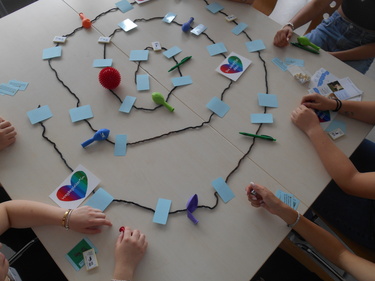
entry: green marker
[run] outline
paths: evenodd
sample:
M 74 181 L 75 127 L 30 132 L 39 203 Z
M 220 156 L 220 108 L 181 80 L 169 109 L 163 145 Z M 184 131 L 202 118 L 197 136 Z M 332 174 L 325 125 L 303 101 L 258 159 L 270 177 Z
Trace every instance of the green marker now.
M 267 135 L 259 135 L 242 132 L 240 132 L 238 133 L 246 136 L 254 137 L 255 138 L 259 138 L 271 141 L 275 141 L 277 140 L 272 137 Z
M 183 58 L 180 63 L 177 64 L 171 68 L 168 72 L 169 72 L 175 69 L 183 64 L 187 61 L 191 59 L 192 57 L 193 56 L 189 56 L 184 58 Z
M 165 106 L 170 112 L 173 112 L 174 110 L 174 108 L 169 104 L 165 101 L 164 97 L 161 93 L 157 92 L 153 92 L 155 93 L 152 93 L 152 98 L 155 103 L 161 105 Z

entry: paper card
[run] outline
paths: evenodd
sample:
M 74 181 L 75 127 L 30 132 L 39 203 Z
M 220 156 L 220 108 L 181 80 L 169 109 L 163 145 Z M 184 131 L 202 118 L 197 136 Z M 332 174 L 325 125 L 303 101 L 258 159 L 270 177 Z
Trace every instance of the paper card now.
M 105 190 L 103 188 L 99 188 L 88 200 L 84 205 L 90 206 L 93 208 L 101 210 L 103 212 L 112 202 L 114 198 L 114 197 Z
M 118 24 L 118 26 L 124 30 L 126 32 L 127 32 L 137 27 L 137 26 L 134 22 L 129 19 L 127 19 L 123 21 Z
M 213 44 L 206 47 L 210 55 L 210 56 L 214 56 L 218 54 L 225 53 L 227 52 L 227 48 L 225 47 L 224 43 L 220 42 L 220 43 Z
M 137 90 L 139 91 L 143 91 L 151 89 L 150 88 L 150 86 L 149 75 L 147 74 L 136 75 L 136 80 Z
M 151 43 L 152 45 L 153 50 L 156 51 L 161 51 L 162 49 L 162 47 L 159 41 L 155 41 Z
M 231 30 L 232 33 L 236 35 L 238 35 L 245 30 L 248 26 L 246 23 L 240 22 L 242 23 L 239 23 L 236 27 Z
M 59 43 L 63 44 L 65 43 L 67 38 L 63 36 L 55 36 L 53 40 L 54 43 Z
M 18 92 L 19 88 L 15 86 L 9 84 L 9 83 L 7 84 L 4 83 L 0 84 L 0 94 L 4 95 L 8 95 L 13 96 Z
M 309 93 L 318 93 L 329 98 L 333 98 L 342 100 L 346 100 L 364 94 L 362 93 L 364 92 L 357 88 L 355 84 L 349 79 L 351 78 L 346 77 L 346 78 L 335 80 L 337 81 L 332 81 L 328 83 L 318 87 L 317 88 L 309 89 Z
M 85 264 L 83 254 L 83 252 L 87 251 L 91 249 L 94 249 L 97 254 L 98 251 L 94 244 L 86 237 L 80 241 L 76 246 L 65 255 L 66 259 L 69 261 L 76 271 L 79 271 Z
M 207 27 L 202 24 L 199 24 L 199 25 L 192 29 L 190 32 L 197 36 L 204 32 L 207 28 Z
M 25 91 L 29 83 L 27 82 L 20 81 L 16 80 L 11 80 L 7 83 L 10 85 L 14 87 L 16 87 L 19 89 L 17 90 Z
M 162 52 L 164 53 L 162 54 L 168 58 L 170 58 L 176 55 L 182 51 L 179 47 L 175 46 L 171 48 L 166 51 Z
M 113 60 L 111 59 L 95 59 L 93 63 L 93 67 L 95 68 L 108 67 L 112 66 Z
M 52 117 L 53 115 L 48 105 L 46 105 L 27 112 L 27 115 L 32 125 L 43 121 Z
M 266 49 L 266 47 L 263 41 L 261 40 L 252 40 L 254 41 L 246 42 L 245 44 L 247 48 L 248 52 L 254 52 Z
M 135 0 L 138 4 L 142 4 L 149 1 L 151 0 Z
M 283 71 L 286 71 L 288 67 L 283 61 L 276 57 L 277 58 L 272 59 L 272 62 Z
M 211 101 L 205 106 L 212 111 L 221 118 L 224 117 L 229 110 L 230 109 L 229 105 L 228 105 L 216 97 L 215 97 L 211 99 Z
M 82 106 L 70 109 L 69 111 L 71 119 L 72 123 L 86 119 L 92 118 L 93 116 L 92 110 L 90 105 L 84 105 L 86 106 Z
M 110 43 L 111 39 L 111 37 L 108 37 L 100 36 L 98 40 L 99 43 L 107 44 Z
M 250 119 L 251 119 L 251 123 L 273 123 L 273 115 L 268 113 L 266 114 L 260 113 L 262 114 L 251 114 Z
M 215 2 L 213 3 L 212 3 L 206 6 L 206 7 L 211 13 L 215 14 L 222 10 L 223 9 L 225 8 L 223 6 L 216 2 Z
M 300 59 L 290 58 L 291 57 L 286 57 L 285 60 L 285 64 L 290 65 L 294 65 L 302 67 L 304 67 L 304 60 Z
M 258 93 L 258 98 L 259 104 L 260 106 L 271 107 L 278 107 L 278 102 L 277 95 L 271 94 Z
M 182 86 L 192 84 L 192 80 L 191 76 L 181 76 L 183 77 L 178 77 L 172 78 L 173 87 L 174 86 Z
M 61 57 L 62 53 L 62 49 L 61 46 L 56 46 L 58 47 L 47 48 L 43 50 L 42 60 L 49 59 L 59 57 Z
M 154 215 L 153 220 L 154 223 L 163 224 L 164 226 L 167 222 L 167 220 L 169 215 L 169 211 L 171 206 L 172 201 L 167 199 L 159 198 L 157 204 Z
M 337 120 L 333 120 L 328 126 L 325 130 L 326 132 L 330 132 L 336 129 L 340 129 L 345 135 L 346 131 L 346 123 L 342 121 Z
M 114 154 L 116 156 L 124 156 L 126 155 L 127 139 L 127 135 L 116 135 L 115 139 L 115 143 Z
M 234 81 L 237 81 L 238 79 L 244 72 L 249 66 L 252 62 L 252 61 L 233 52 L 216 68 L 216 71 L 230 79 Z
M 62 208 L 70 209 L 74 209 L 78 207 L 85 199 L 96 187 L 100 182 L 100 181 L 97 177 L 84 167 L 81 164 L 59 185 L 59 187 L 52 192 L 49 196 L 54 202 Z
M 86 266 L 86 270 L 90 270 L 94 268 L 98 267 L 98 262 L 96 257 L 95 250 L 93 249 L 91 249 L 84 252 L 83 251 L 84 262 Z
M 223 201 L 225 203 L 226 203 L 233 199 L 235 196 L 233 192 L 224 180 L 225 179 L 221 178 L 221 177 L 215 180 L 211 183 L 215 190 L 216 190 Z
M 119 110 L 120 111 L 125 113 L 129 113 L 132 108 L 135 102 L 136 98 L 137 97 L 127 96 L 126 97 L 123 102 Z
M 135 8 L 128 2 L 129 1 L 123 0 L 121 1 L 120 1 L 116 3 L 115 2 L 116 7 L 118 7 L 122 13 L 124 13 L 133 9 Z
M 176 16 L 176 14 L 169 12 L 171 13 L 167 13 L 164 17 L 162 21 L 167 23 L 171 23 L 174 19 Z
M 147 61 L 148 59 L 149 51 L 147 50 L 132 50 L 130 53 L 129 61 Z

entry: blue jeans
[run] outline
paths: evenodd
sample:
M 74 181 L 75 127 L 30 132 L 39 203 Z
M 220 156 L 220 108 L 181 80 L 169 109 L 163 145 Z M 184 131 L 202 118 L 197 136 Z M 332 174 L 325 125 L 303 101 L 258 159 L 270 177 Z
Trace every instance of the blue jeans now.
M 349 238 L 358 243 L 370 249 L 375 250 L 375 200 L 367 199 L 349 195 L 345 193 L 338 187 L 334 181 L 331 181 L 325 189 L 316 200 L 313 204 L 312 207 L 317 213 Z M 375 143 L 369 140 L 365 139 L 358 147 L 352 155 L 350 159 L 359 172 L 375 172 Z
M 317 45 L 326 51 L 331 52 L 347 50 L 363 45 L 375 42 L 375 32 L 370 32 L 363 29 L 356 25 L 349 22 L 343 18 L 341 16 L 336 10 L 329 18 L 324 20 L 313 30 L 308 34 L 306 36 L 311 42 Z M 343 61 L 347 64 L 364 74 L 365 74 L 373 62 L 374 58 L 355 61 Z

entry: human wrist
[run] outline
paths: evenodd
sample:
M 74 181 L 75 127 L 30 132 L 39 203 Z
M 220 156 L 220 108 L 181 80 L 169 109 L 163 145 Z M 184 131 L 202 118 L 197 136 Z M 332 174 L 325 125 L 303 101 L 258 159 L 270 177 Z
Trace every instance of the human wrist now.
M 294 31 L 295 29 L 295 27 L 293 23 L 291 22 L 286 23 L 285 25 L 283 25 L 281 29 L 288 28 L 292 30 L 290 31 Z
M 128 267 L 122 264 L 115 263 L 115 269 L 113 274 L 113 278 L 111 279 L 118 280 L 125 280 L 129 281 L 133 279 L 133 277 L 134 271 L 132 270 Z
M 284 220 L 288 227 L 293 227 L 298 223 L 300 215 L 297 211 L 288 206 L 284 204 L 283 208 L 282 208 L 281 212 L 278 216 L 283 220 Z

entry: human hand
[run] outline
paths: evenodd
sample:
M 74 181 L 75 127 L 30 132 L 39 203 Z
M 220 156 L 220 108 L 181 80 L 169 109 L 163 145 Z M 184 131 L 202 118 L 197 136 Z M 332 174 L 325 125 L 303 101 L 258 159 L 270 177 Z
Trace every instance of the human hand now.
M 7 121 L 1 117 L 0 118 L 0 151 L 7 147 L 15 142 L 16 138 L 15 137 L 17 133 L 16 133 L 15 129 L 11 124 L 9 121 Z
M 291 114 L 291 119 L 294 124 L 307 135 L 310 136 L 311 132 L 312 134 L 315 129 L 321 129 L 319 120 L 316 114 L 313 110 L 308 108 L 304 105 L 301 105 L 295 109 Z
M 99 227 L 105 225 L 112 226 L 112 223 L 107 219 L 105 214 L 101 210 L 97 209 L 87 206 L 83 206 L 73 210 L 69 219 L 69 228 L 75 231 L 87 234 L 94 234 L 102 232 Z
M 302 98 L 301 104 L 305 105 L 307 107 L 312 109 L 323 110 L 321 111 L 328 110 L 335 110 L 337 104 L 335 100 L 331 99 L 328 98 L 316 93 L 312 94 L 306 95 Z
M 137 266 L 142 259 L 146 251 L 148 244 L 145 235 L 138 230 L 133 230 L 129 227 L 125 226 L 123 231 L 121 230 L 116 243 L 115 248 L 115 269 L 113 277 L 114 279 L 125 280 L 130 280 L 132 279 Z
M 0 253 L 0 280 L 5 280 L 5 279 L 7 276 L 9 268 L 9 263 L 7 259 L 5 257 L 3 253 Z M 1 249 L 2 245 L 0 242 L 0 247 Z
M 289 26 L 284 26 L 281 30 L 277 31 L 276 35 L 275 35 L 273 44 L 278 47 L 285 47 L 289 45 L 289 41 L 292 35 L 293 35 L 293 31 L 291 27 Z

